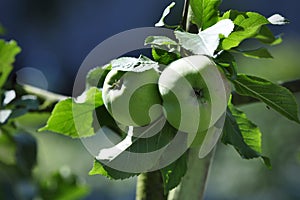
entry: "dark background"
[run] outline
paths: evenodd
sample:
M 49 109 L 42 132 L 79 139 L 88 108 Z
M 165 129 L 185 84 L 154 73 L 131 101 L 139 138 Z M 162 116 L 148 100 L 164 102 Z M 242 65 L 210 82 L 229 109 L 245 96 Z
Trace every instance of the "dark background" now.
M 16 40 L 22 48 L 22 52 L 17 57 L 15 65 L 15 71 L 22 81 L 62 94 L 71 95 L 76 74 L 82 62 L 88 53 L 101 42 L 113 35 L 132 28 L 153 26 L 159 19 L 163 10 L 172 1 L 160 0 L 132 0 L 128 1 L 120 0 L 105 1 L 93 0 L 63 0 L 0 0 L 0 21 L 7 31 L 5 38 Z M 218 146 L 207 189 L 207 199 L 211 200 L 236 199 L 240 200 L 257 199 L 300 199 L 300 126 L 287 120 L 275 112 L 266 108 L 262 102 L 241 107 L 248 117 L 260 127 L 263 134 L 263 153 L 271 158 L 274 170 L 269 170 L 257 159 L 249 161 L 241 159 L 233 148 L 220 144 Z M 276 0 L 224 0 L 221 7 L 224 12 L 230 8 L 245 11 L 256 11 L 268 17 L 276 13 L 280 13 L 291 21 L 289 25 L 271 27 L 276 34 L 284 33 L 284 41 L 282 45 L 270 48 L 271 53 L 276 57 L 272 60 L 258 60 L 238 58 L 238 65 L 240 71 L 261 76 L 276 81 L 300 79 L 299 54 L 300 29 L 299 6 L 297 1 L 293 0 L 280 1 Z M 35 171 L 36 177 L 44 177 L 63 166 L 67 166 L 84 180 L 91 188 L 91 195 L 86 199 L 133 199 L 135 190 L 135 178 L 123 181 L 111 181 L 101 176 L 87 176 L 88 172 L 91 168 L 93 159 L 79 141 L 70 139 L 56 134 L 36 133 L 34 128 L 31 133 L 37 138 L 39 146 L 38 159 L 39 163 Z M 179 24 L 183 2 L 178 0 L 167 20 L 169 24 Z M 43 126 L 48 115 L 43 119 L 32 119 L 30 123 L 35 123 L 37 128 Z M 300 93 L 294 95 L 300 105 Z
M 104 40 L 113 35 L 132 28 L 153 26 L 159 19 L 163 10 L 172 1 L 150 0 L 152 1 L 138 0 L 132 0 L 128 1 L 120 0 L 105 1 L 93 0 L 84 1 L 58 0 L 0 0 L 0 21 L 7 30 L 6 38 L 16 40 L 22 48 L 22 53 L 17 57 L 16 70 L 23 69 L 20 73 L 23 77 L 24 81 L 52 91 L 65 94 L 70 95 L 72 90 L 74 79 L 78 69 L 85 56 L 97 45 Z M 299 32 L 298 13 L 299 7 L 296 0 L 291 0 L 282 1 L 276 0 L 266 0 L 262 1 L 256 0 L 239 1 L 233 0 L 227 0 L 223 2 L 221 7 L 224 11 L 230 8 L 245 11 L 256 11 L 266 16 L 270 16 L 275 13 L 280 13 L 288 18 L 292 23 L 287 26 L 273 28 L 276 33 L 284 32 L 286 38 L 299 37 Z M 176 24 L 180 21 L 183 4 L 183 0 L 176 0 L 176 4 L 167 20 L 171 24 Z

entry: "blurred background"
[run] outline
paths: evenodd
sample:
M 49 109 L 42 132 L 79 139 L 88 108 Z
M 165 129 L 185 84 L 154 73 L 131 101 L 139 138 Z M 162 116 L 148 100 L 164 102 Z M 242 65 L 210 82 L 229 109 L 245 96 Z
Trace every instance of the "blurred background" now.
M 98 44 L 109 37 L 120 32 L 133 28 L 153 26 L 159 19 L 164 8 L 173 1 L 161 1 L 157 0 L 147 1 L 136 0 L 126 1 L 121 0 L 107 1 L 91 0 L 87 1 L 31 0 L 0 0 L 0 21 L 6 30 L 5 40 L 15 39 L 23 50 L 17 57 L 15 69 L 20 82 L 32 84 L 48 90 L 66 95 L 71 95 L 74 80 L 77 72 L 86 55 Z M 300 199 L 300 126 L 287 120 L 260 103 L 240 107 L 261 129 L 263 133 L 263 153 L 271 158 L 273 169 L 269 171 L 260 160 L 242 160 L 232 147 L 228 147 L 222 144 L 218 145 L 216 156 L 211 172 L 206 196 L 207 200 L 240 199 Z M 59 135 L 47 133 L 36 133 L 34 128 L 30 130 L 38 142 L 38 165 L 34 171 L 35 176 L 45 180 L 53 172 L 58 170 L 65 172 L 69 170 L 78 175 L 81 183 L 87 185 L 89 189 L 89 195 L 84 199 L 103 199 L 107 200 L 128 199 L 134 199 L 135 191 L 135 178 L 122 181 L 112 181 L 100 176 L 87 176 L 88 172 L 91 168 L 93 159 L 84 148 L 79 140 L 73 140 Z M 221 7 L 223 11 L 230 9 L 237 9 L 243 11 L 256 11 L 268 17 L 276 13 L 280 13 L 292 22 L 288 25 L 271 28 L 277 34 L 284 33 L 283 37 L 284 41 L 281 45 L 269 48 L 275 59 L 269 60 L 258 60 L 240 57 L 237 58 L 239 70 L 248 74 L 259 75 L 273 81 L 286 81 L 300 78 L 299 53 L 300 38 L 299 7 L 298 2 L 294 0 L 267 0 L 263 1 L 255 0 L 240 1 L 232 0 L 224 0 Z M 167 19 L 168 24 L 179 24 L 184 0 L 176 0 L 176 5 Z M 47 116 L 43 117 L 29 120 L 25 118 L 21 120 L 25 127 L 40 127 L 45 123 Z M 300 105 L 300 94 L 295 95 Z

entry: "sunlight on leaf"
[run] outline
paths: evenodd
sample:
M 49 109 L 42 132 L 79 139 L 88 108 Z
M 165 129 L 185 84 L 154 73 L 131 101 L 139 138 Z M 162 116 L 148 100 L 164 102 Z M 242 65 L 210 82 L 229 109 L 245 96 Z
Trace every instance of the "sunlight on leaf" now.
M 298 107 L 294 95 L 287 89 L 283 87 L 261 78 L 249 75 L 239 74 L 236 80 L 233 81 L 236 91 L 241 95 L 248 96 L 259 99 L 278 112 L 289 119 L 294 121 L 300 123 L 298 116 Z
M 229 104 L 226 114 L 226 118 L 223 132 L 222 141 L 225 145 L 229 144 L 233 146 L 241 156 L 242 158 L 249 159 L 261 157 L 268 168 L 271 168 L 270 160 L 266 157 L 261 155 L 262 149 L 261 144 L 262 146 L 262 141 L 261 137 L 262 135 L 260 129 L 252 122 L 247 118 L 246 114 L 236 108 L 231 104 Z
M 102 93 L 98 88 L 92 87 L 86 92 L 81 96 L 75 100 L 71 98 L 66 99 L 61 101 L 57 103 L 48 121 L 46 126 L 38 130 L 41 131 L 50 131 L 59 133 L 74 138 L 86 137 L 94 135 L 94 129 L 92 128 L 93 116 L 93 111 L 99 106 L 103 105 L 102 97 Z
M 191 12 L 192 23 L 196 24 L 198 27 L 198 29 L 204 30 L 209 27 L 210 27 L 218 21 L 219 10 L 218 9 L 221 2 L 221 0 L 190 0 Z
M 165 19 L 169 14 L 171 10 L 175 5 L 175 2 L 173 2 L 168 6 L 166 7 L 164 11 L 160 20 L 155 25 L 156 27 L 160 27 L 165 26 L 165 22 L 164 21 Z
M 181 46 L 195 54 L 199 54 L 206 55 L 213 57 L 215 52 L 215 51 L 219 45 L 220 39 L 220 35 L 222 35 L 226 38 L 233 30 L 234 26 L 233 22 L 229 19 L 225 19 L 220 21 L 216 24 L 210 27 L 205 30 L 198 33 L 199 34 L 194 34 L 186 32 L 175 31 L 175 35 L 179 42 Z
M 289 23 L 289 20 L 288 20 L 279 14 L 275 14 L 270 17 L 268 19 L 269 22 L 274 25 L 284 25 Z

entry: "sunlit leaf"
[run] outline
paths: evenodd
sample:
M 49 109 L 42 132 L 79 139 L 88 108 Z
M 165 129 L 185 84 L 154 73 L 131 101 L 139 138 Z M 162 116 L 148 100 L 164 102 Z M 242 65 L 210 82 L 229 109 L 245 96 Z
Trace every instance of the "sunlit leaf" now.
M 221 0 L 191 0 L 190 3 L 191 8 L 192 12 L 192 22 L 197 25 L 199 29 L 203 30 L 211 26 L 217 22 L 218 20 L 218 16 L 219 12 L 218 8 L 221 2 Z
M 294 121 L 300 123 L 298 116 L 298 107 L 294 95 L 287 89 L 283 87 L 273 83 L 267 80 L 257 77 L 248 75 L 240 74 L 234 82 L 233 81 L 236 91 L 241 95 L 248 96 L 259 99 L 278 112 L 289 119 Z
M 222 141 L 224 144 L 228 144 L 232 145 L 243 158 L 248 159 L 256 158 L 260 157 L 265 161 L 265 165 L 270 168 L 271 166 L 269 159 L 266 157 L 261 155 L 262 151 L 261 131 L 259 129 L 254 123 L 250 121 L 244 113 L 236 108 L 231 104 L 229 104 L 226 114 L 226 118 L 223 131 Z
M 289 23 L 289 20 L 288 20 L 284 17 L 279 14 L 275 14 L 270 17 L 268 19 L 269 22 L 274 25 L 284 25 Z
M 14 40 L 7 42 L 3 40 L 0 40 L 0 89 L 6 81 L 8 76 L 12 70 L 13 69 L 12 64 L 15 60 L 15 56 L 22 50 L 20 48 Z
M 159 66 L 157 62 L 153 61 L 150 59 L 146 57 L 141 55 L 139 58 L 129 57 L 122 57 L 111 61 L 111 63 L 112 69 L 116 69 L 121 71 L 125 71 L 142 72 L 147 70 L 152 69 L 158 70 Z
M 175 35 L 179 42 L 182 47 L 190 51 L 195 54 L 199 54 L 206 55 L 213 57 L 216 49 L 218 48 L 220 40 L 220 35 L 222 35 L 226 37 L 233 31 L 234 25 L 231 20 L 227 19 L 220 21 L 216 24 L 202 31 L 197 34 L 188 33 L 188 32 L 175 31 Z
M 270 23 L 265 17 L 257 13 L 253 12 L 239 12 L 234 10 L 230 10 L 223 15 L 222 19 L 230 19 L 234 22 L 235 26 L 235 30 L 226 38 L 222 41 L 222 49 L 227 50 L 231 49 L 240 45 L 240 43 L 246 39 L 254 37 L 258 34 L 259 31 L 262 26 Z
M 93 113 L 95 109 L 103 104 L 101 91 L 98 88 L 92 87 L 81 96 L 75 100 L 70 98 L 63 100 L 57 103 L 48 121 L 46 126 L 38 130 L 41 131 L 50 131 L 59 133 L 74 138 L 82 137 L 86 137 L 94 135 L 94 129 L 92 128 L 93 118 Z
M 155 25 L 156 27 L 160 27 L 165 26 L 165 22 L 164 22 L 166 17 L 168 16 L 171 10 L 175 5 L 175 2 L 173 2 L 168 6 L 166 7 L 159 21 L 159 23 L 158 21 Z
M 109 167 L 103 164 L 102 163 L 95 159 L 94 162 L 93 168 L 90 170 L 89 175 L 101 175 L 106 177 L 110 179 L 117 180 L 121 180 L 126 179 L 137 175 L 139 174 L 134 173 L 130 173 L 119 171 L 115 169 Z

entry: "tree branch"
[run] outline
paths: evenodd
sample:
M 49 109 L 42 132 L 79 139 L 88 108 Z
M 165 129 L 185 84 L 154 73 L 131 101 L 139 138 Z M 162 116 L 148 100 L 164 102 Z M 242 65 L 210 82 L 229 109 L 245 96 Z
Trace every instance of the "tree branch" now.
M 149 172 L 141 174 L 138 176 L 136 194 L 136 200 L 166 200 L 168 196 L 164 195 L 163 181 L 162 178 L 160 171 L 152 171 L 154 172 Z
M 199 200 L 204 198 L 204 196 L 207 184 L 208 177 L 211 166 L 215 152 L 215 147 L 213 151 L 203 159 L 199 159 L 199 148 L 190 148 L 188 154 L 188 156 L 187 171 L 185 175 L 182 179 L 180 185 L 178 186 L 169 193 L 168 200 L 180 200 L 185 199 L 188 197 L 189 200 Z
M 183 9 L 182 17 L 181 26 L 185 31 L 186 29 L 187 31 L 188 27 L 186 27 L 187 25 L 188 16 L 189 4 L 190 0 L 185 0 L 184 6 Z

